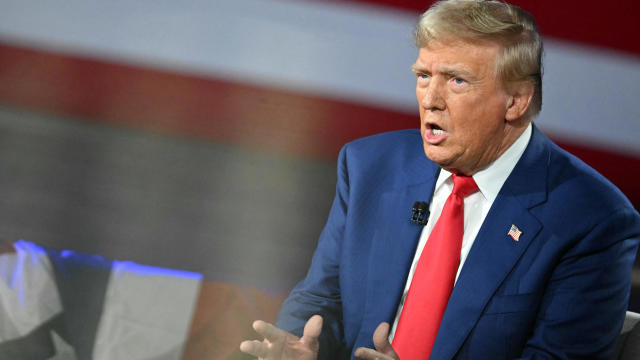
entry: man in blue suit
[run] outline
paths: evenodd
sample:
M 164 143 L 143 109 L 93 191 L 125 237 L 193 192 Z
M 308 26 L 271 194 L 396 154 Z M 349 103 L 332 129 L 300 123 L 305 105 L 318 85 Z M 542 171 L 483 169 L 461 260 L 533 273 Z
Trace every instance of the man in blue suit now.
M 542 43 L 533 18 L 519 8 L 495 1 L 453 0 L 436 3 L 421 18 L 414 35 L 420 52 L 414 66 L 421 129 L 380 134 L 348 143 L 339 153 L 337 194 L 306 278 L 293 290 L 280 311 L 276 326 L 257 320 L 253 328 L 266 338 L 262 341 L 244 341 L 241 350 L 264 359 L 398 359 L 400 343 L 421 347 L 428 341 L 427 352 L 402 359 L 606 359 L 610 356 L 622 324 L 628 301 L 631 269 L 640 239 L 640 216 L 621 192 L 598 173 L 551 142 L 531 122 L 541 109 L 541 67 Z M 430 292 L 412 300 L 412 289 L 420 285 L 420 258 L 434 240 L 430 237 L 445 209 L 457 177 L 471 177 L 478 190 L 463 199 L 464 230 L 457 255 L 452 287 L 437 321 L 434 339 L 415 331 L 408 337 L 399 328 L 419 326 L 424 320 L 410 321 L 408 299 L 419 306 L 430 302 Z M 426 224 L 409 221 L 415 201 L 429 202 L 430 215 Z

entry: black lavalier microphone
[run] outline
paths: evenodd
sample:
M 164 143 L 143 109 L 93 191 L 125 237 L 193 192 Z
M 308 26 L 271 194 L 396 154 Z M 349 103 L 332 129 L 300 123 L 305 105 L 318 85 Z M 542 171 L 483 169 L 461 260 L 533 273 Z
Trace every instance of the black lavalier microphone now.
M 427 225 L 428 219 L 430 213 L 428 209 L 428 204 L 423 201 L 417 201 L 413 204 L 412 211 L 412 215 L 410 221 L 418 225 Z

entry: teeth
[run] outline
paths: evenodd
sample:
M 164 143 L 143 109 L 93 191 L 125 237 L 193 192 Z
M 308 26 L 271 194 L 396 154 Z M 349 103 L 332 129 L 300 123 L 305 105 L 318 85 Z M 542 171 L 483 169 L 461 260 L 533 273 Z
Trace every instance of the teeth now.
M 438 136 L 443 134 L 444 132 L 444 130 L 438 129 L 432 129 L 432 133 L 434 136 Z

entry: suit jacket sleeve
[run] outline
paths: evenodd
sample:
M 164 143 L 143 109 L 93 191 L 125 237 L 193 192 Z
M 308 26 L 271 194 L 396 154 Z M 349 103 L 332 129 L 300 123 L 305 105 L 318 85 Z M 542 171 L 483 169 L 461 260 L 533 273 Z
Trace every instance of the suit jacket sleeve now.
M 619 334 L 628 304 L 631 271 L 640 238 L 640 226 L 637 213 L 632 207 L 622 207 L 596 223 L 585 233 L 576 235 L 579 241 L 574 242 L 558 260 L 549 280 L 536 318 L 534 328 L 522 354 L 522 359 L 609 359 Z
M 296 286 L 285 301 L 277 317 L 276 326 L 300 336 L 307 320 L 314 314 L 321 314 L 324 321 L 320 341 L 320 350 L 319 359 L 332 359 L 337 358 L 337 354 L 347 351 L 343 346 L 342 305 L 340 293 L 339 274 L 339 262 L 349 194 L 349 180 L 346 161 L 346 147 L 340 151 L 338 163 L 336 193 L 327 223 L 320 236 L 317 248 L 314 254 L 310 268 L 305 279 Z

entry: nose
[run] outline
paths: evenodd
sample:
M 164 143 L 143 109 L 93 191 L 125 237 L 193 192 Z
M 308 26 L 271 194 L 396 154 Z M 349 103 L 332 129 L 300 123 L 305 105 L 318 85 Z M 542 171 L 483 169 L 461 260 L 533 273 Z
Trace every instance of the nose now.
M 423 87 L 422 91 L 418 90 L 418 93 L 420 104 L 425 110 L 429 110 L 433 111 L 438 110 L 445 110 L 446 104 L 442 96 L 442 89 L 441 85 L 436 78 L 432 78 L 428 83 L 428 84 Z

